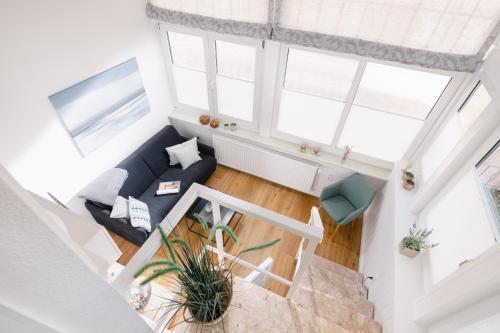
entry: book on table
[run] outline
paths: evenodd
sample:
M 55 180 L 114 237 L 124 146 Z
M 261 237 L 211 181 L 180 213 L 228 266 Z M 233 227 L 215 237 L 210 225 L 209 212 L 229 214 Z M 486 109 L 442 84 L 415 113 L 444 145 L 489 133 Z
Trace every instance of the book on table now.
M 180 181 L 171 181 L 167 182 L 161 182 L 157 191 L 157 195 L 161 195 L 179 193 L 180 191 Z

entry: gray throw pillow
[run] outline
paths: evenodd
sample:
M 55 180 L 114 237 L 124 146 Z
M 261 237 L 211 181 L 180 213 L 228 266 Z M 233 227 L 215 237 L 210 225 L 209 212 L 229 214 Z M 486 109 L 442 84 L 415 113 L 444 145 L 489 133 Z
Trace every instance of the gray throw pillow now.
M 128 176 L 128 171 L 114 167 L 113 169 L 107 170 L 88 185 L 82 190 L 80 192 L 78 196 L 85 199 L 104 204 L 109 206 L 113 206 L 115 202 L 119 192 Z

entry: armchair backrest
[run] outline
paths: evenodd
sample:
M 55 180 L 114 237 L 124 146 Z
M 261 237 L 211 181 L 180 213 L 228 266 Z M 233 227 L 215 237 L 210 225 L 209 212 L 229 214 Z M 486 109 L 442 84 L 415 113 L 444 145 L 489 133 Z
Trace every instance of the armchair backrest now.
M 364 177 L 357 173 L 356 173 L 342 181 L 341 193 L 345 197 L 354 205 L 356 209 L 365 209 L 369 206 L 375 195 L 376 190 Z

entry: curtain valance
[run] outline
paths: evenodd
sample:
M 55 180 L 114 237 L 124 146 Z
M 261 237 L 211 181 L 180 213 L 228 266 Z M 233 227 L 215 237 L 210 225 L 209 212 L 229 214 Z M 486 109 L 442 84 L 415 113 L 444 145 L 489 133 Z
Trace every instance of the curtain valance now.
M 150 0 L 147 6 L 147 15 L 152 18 L 170 23 L 219 32 L 263 39 L 271 39 L 293 44 L 346 53 L 432 68 L 454 71 L 474 71 L 481 62 L 484 55 L 500 32 L 500 1 L 495 0 L 234 0 Z

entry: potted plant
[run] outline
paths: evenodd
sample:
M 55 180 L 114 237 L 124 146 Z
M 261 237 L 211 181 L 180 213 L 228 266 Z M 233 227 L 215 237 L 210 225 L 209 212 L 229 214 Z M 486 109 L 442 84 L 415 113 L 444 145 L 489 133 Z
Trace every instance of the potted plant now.
M 216 231 L 220 229 L 228 234 L 233 243 L 239 242 L 231 228 L 222 225 L 215 225 L 211 229 L 206 242 L 199 242 L 197 247 L 190 241 L 190 246 L 181 238 L 168 239 L 162 228 L 158 226 L 159 233 L 168 259 L 150 261 L 135 273 L 136 278 L 154 268 L 152 273 L 146 274 L 145 278 L 141 281 L 141 285 L 146 285 L 158 277 L 168 275 L 176 289 L 172 291 L 176 298 L 168 300 L 173 309 L 181 310 L 185 321 L 202 326 L 208 326 L 213 325 L 221 321 L 231 302 L 232 294 L 232 268 L 236 261 L 232 261 L 227 268 L 221 267 L 216 257 L 209 254 L 206 249 L 215 235 Z M 277 239 L 268 243 L 248 248 L 240 252 L 237 257 L 243 254 L 263 249 L 274 245 L 281 240 Z M 208 229 L 207 223 L 200 215 L 194 215 L 195 219 L 206 229 Z
M 417 256 L 424 249 L 432 248 L 440 244 L 437 243 L 433 244 L 427 244 L 427 239 L 434 229 L 418 229 L 415 223 L 409 230 L 409 234 L 405 237 L 404 237 L 400 243 L 400 254 L 413 258 Z

